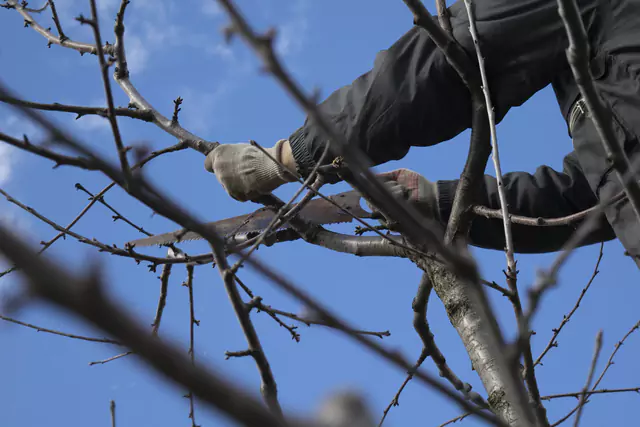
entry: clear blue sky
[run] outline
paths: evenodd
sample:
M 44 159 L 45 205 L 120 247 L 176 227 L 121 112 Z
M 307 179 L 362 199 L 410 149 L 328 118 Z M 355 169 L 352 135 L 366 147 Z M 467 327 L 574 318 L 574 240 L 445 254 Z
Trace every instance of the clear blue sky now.
M 174 98 L 183 97 L 181 124 L 208 139 L 231 143 L 254 139 L 267 146 L 287 136 L 303 122 L 304 116 L 239 41 L 225 46 L 219 30 L 228 22 L 211 0 L 169 1 L 133 0 L 127 13 L 126 36 L 133 81 L 148 100 L 169 116 Z M 108 345 L 81 342 L 0 323 L 0 427 L 109 425 L 108 402 L 116 399 L 119 426 L 188 426 L 185 390 L 158 378 L 133 356 L 102 365 L 88 367 L 89 362 L 118 354 L 122 350 Z M 324 96 L 371 68 L 375 53 L 387 47 L 411 26 L 412 18 L 401 1 L 263 0 L 238 2 L 261 30 L 275 24 L 280 30 L 278 50 L 305 88 L 320 87 Z M 356 258 L 296 242 L 258 250 L 259 256 L 362 329 L 392 331 L 383 343 L 415 359 L 421 346 L 411 324 L 411 303 L 421 273 L 408 260 Z M 354 388 L 364 393 L 374 412 L 380 415 L 405 377 L 403 372 L 382 362 L 345 338 L 325 328 L 300 326 L 301 342 L 296 343 L 264 313 L 252 316 L 274 371 L 285 410 L 304 413 L 315 410 L 321 398 L 340 388 Z M 607 243 L 600 273 L 580 308 L 537 373 L 542 394 L 579 391 L 585 381 L 597 330 L 605 330 L 600 371 L 618 339 L 640 318 L 638 272 L 618 242 Z M 49 50 L 43 37 L 26 28 L 17 13 L 0 9 L 0 78 L 29 100 L 104 106 L 96 58 L 54 46 Z M 87 202 L 86 195 L 73 189 L 77 181 L 95 193 L 109 183 L 103 177 L 69 168 L 51 169 L 51 163 L 0 145 L 0 187 L 63 225 L 71 221 Z M 504 170 L 531 171 L 543 163 L 560 168 L 563 157 L 573 148 L 551 90 L 547 87 L 522 107 L 513 110 L 498 128 Z M 251 359 L 224 360 L 224 351 L 245 349 L 245 343 L 216 271 L 202 266 L 196 272 L 197 359 L 258 394 L 259 377 Z M 213 176 L 204 172 L 202 154 L 188 151 L 164 157 L 144 167 L 149 177 L 201 219 L 214 220 L 248 212 L 258 206 L 238 203 L 227 197 Z M 96 250 L 68 239 L 57 243 L 46 253 L 73 269 L 83 269 L 89 260 L 99 258 L 106 267 L 110 294 L 144 323 L 151 324 L 155 311 L 160 280 L 130 260 L 98 254 Z M 578 250 L 560 276 L 560 286 L 548 295 L 534 325 L 533 352 L 537 356 L 590 277 L 598 252 L 598 246 Z M 388 426 L 435 426 L 459 414 L 459 409 L 415 381 L 408 386 L 387 420 Z M 458 177 L 467 152 L 467 133 L 431 149 L 413 149 L 404 160 L 381 166 L 379 171 L 408 166 L 433 180 Z M 484 392 L 438 298 L 432 298 L 428 316 L 437 340 L 455 373 Z M 189 323 L 187 290 L 179 285 L 186 276 L 184 267 L 174 268 L 161 334 L 187 349 Z M 583 417 L 583 426 L 630 425 L 637 414 L 638 395 L 594 396 Z M 75 228 L 84 235 L 120 245 L 140 235 L 122 222 L 112 223 L 109 212 L 98 204 Z M 39 325 L 78 334 L 102 335 L 69 316 L 41 303 L 32 303 L 9 315 Z M 88 117 L 75 122 L 72 115 L 55 114 L 54 119 L 115 161 L 112 137 L 104 119 Z M 637 367 L 640 336 L 634 335 L 620 351 L 602 386 L 610 388 L 640 386 L 640 371 Z M 105 199 L 148 230 L 159 233 L 176 227 L 115 189 Z M 25 234 L 34 245 L 55 235 L 52 229 L 1 199 L 0 219 Z M 127 144 L 145 143 L 158 150 L 176 142 L 153 126 L 123 118 L 119 120 Z M 285 310 L 300 312 L 301 306 L 247 269 L 241 277 L 266 303 Z M 78 40 L 91 41 L 89 28 L 82 28 L 71 19 L 81 12 L 88 15 L 88 1 L 57 1 L 67 34 Z M 0 131 L 37 138 L 37 129 L 0 104 Z M 484 276 L 503 283 L 504 254 L 474 249 Z M 554 254 L 518 257 L 522 291 L 534 281 L 536 268 L 549 266 Z M 500 296 L 490 294 L 506 333 L 512 337 L 514 325 L 511 307 Z M 111 31 L 118 0 L 99 1 L 105 38 L 113 42 Z M 228 420 L 198 404 L 196 411 L 198 423 L 206 427 L 232 425 Z M 0 294 L 5 302 L 20 286 L 18 274 L 0 278 Z M 569 399 L 547 404 L 551 421 L 561 417 L 576 401 Z M 126 105 L 128 101 L 116 85 L 116 103 Z M 194 253 L 205 246 L 195 243 L 184 247 Z M 346 186 L 325 187 L 325 192 L 340 192 Z M 284 197 L 295 189 L 290 186 L 279 191 Z M 44 26 L 52 25 L 49 15 L 42 16 Z M 425 369 L 436 372 L 430 360 Z M 468 418 L 464 425 L 480 425 Z

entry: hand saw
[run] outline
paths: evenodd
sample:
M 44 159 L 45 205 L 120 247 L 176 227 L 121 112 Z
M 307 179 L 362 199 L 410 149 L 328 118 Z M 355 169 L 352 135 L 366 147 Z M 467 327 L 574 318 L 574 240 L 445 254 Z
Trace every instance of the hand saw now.
M 321 225 L 351 222 L 355 217 L 362 218 L 374 218 L 373 214 L 364 210 L 360 205 L 361 195 L 356 191 L 349 191 L 327 197 L 335 203 L 321 198 L 313 199 L 306 204 L 296 216 L 312 225 Z M 236 235 L 262 231 L 266 229 L 276 214 L 273 210 L 263 207 L 251 213 L 204 224 L 221 236 L 228 238 Z M 186 241 L 203 239 L 196 233 L 188 230 L 182 229 L 171 232 L 134 240 L 127 244 L 142 247 L 157 245 L 164 245 Z M 276 230 L 281 230 L 290 228 L 289 224 L 284 223 Z

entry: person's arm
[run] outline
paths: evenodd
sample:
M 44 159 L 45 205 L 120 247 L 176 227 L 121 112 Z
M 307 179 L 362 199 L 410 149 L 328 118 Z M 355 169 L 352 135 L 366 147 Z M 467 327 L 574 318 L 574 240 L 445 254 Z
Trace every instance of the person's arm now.
M 388 49 L 379 53 L 372 70 L 361 76 L 351 84 L 336 91 L 320 104 L 319 108 L 345 137 L 349 143 L 356 144 L 377 164 L 404 157 L 411 146 L 429 146 L 452 138 L 470 126 L 470 97 L 467 89 L 424 30 L 414 27 Z M 477 17 L 477 24 L 498 120 L 502 119 L 511 107 L 520 105 L 536 92 L 550 83 L 555 75 L 566 66 L 565 48 L 567 44 L 565 30 L 559 16 L 556 0 L 480 0 L 474 4 Z M 305 175 L 319 158 L 325 147 L 325 138 L 308 118 L 304 125 L 293 133 L 289 139 L 299 172 Z M 469 34 L 467 14 L 463 2 L 459 0 L 449 8 L 455 38 L 475 61 L 474 45 Z M 577 0 L 588 32 L 593 25 L 600 0 Z
M 510 214 L 539 218 L 558 218 L 574 214 L 595 206 L 598 202 L 579 165 L 574 152 L 564 158 L 563 172 L 558 172 L 547 166 L 542 166 L 533 174 L 522 172 L 507 173 L 503 177 Z M 561 249 L 579 225 L 575 223 L 570 225 L 543 227 L 512 224 L 512 231 L 515 251 L 522 253 L 538 253 L 553 252 Z M 473 220 L 469 238 L 472 245 L 488 249 L 505 250 L 505 245 L 503 223 L 502 219 L 492 219 L 476 216 Z M 500 209 L 496 178 L 485 175 L 484 184 L 474 200 L 476 204 L 493 209 Z M 449 217 L 452 202 L 458 181 L 438 181 L 438 202 L 441 219 L 445 224 Z M 611 240 L 617 237 L 603 215 L 598 223 L 580 246 Z

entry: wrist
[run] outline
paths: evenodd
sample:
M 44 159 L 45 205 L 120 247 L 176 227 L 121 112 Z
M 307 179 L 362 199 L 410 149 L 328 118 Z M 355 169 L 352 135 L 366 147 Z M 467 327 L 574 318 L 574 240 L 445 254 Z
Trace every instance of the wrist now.
M 278 162 L 273 162 L 272 158 L 267 160 L 269 165 L 264 168 L 267 169 L 277 176 L 283 183 L 293 182 L 297 180 L 296 165 L 292 153 L 289 141 L 281 139 L 272 147 L 265 150 Z

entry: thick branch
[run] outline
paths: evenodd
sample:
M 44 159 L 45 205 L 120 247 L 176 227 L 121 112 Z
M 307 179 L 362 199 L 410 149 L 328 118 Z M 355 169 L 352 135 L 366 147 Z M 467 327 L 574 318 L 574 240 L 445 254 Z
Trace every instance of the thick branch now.
M 535 418 L 527 401 L 525 390 L 514 368 L 506 358 L 505 343 L 490 306 L 477 279 L 471 279 L 454 274 L 438 265 L 429 262 L 424 268 L 429 274 L 435 290 L 445 305 L 449 319 L 460 335 L 475 368 L 478 373 L 489 396 L 489 402 L 494 410 L 512 425 L 533 425 Z M 491 149 L 489 124 L 482 86 L 481 74 L 462 47 L 449 35 L 437 26 L 432 16 L 419 0 L 403 0 L 414 14 L 414 22 L 425 30 L 469 89 L 472 103 L 472 131 L 468 157 L 457 187 L 445 236 L 445 242 L 458 244 L 467 237 L 471 222 L 470 210 L 475 190 L 481 181 Z

